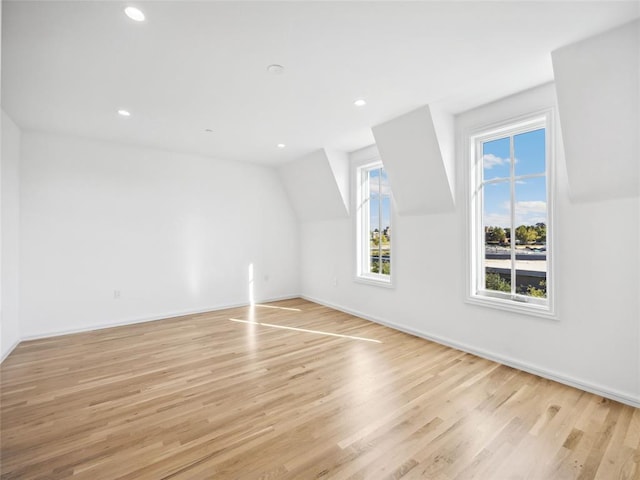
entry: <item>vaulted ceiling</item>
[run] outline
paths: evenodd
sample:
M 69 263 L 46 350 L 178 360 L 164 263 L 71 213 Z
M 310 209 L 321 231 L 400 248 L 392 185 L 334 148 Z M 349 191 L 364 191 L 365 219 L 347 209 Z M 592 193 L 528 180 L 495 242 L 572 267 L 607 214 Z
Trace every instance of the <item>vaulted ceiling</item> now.
M 271 165 L 283 163 L 323 148 L 349 152 L 374 143 L 371 127 L 429 103 L 454 114 L 554 79 L 550 51 L 639 17 L 639 2 L 538 2 L 395 2 L 302 2 L 233 2 L 139 1 L 134 4 L 146 14 L 145 22 L 136 23 L 123 14 L 128 2 L 115 2 L 4 1 L 2 16 L 2 107 L 22 128 L 56 132 Z M 274 75 L 266 70 L 271 63 L 284 66 L 284 72 Z M 130 118 L 117 115 L 119 108 L 132 112 Z M 355 99 L 366 99 L 366 106 L 354 106 Z

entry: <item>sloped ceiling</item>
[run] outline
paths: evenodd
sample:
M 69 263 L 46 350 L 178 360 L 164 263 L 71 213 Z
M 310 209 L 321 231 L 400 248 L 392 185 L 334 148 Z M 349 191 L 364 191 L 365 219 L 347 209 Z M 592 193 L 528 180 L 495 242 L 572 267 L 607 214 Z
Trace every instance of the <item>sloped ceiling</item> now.
M 279 167 L 280 175 L 298 220 L 303 221 L 316 221 L 348 217 L 348 208 L 341 191 L 341 177 L 335 173 L 329 158 L 330 154 L 323 149 L 312 153 L 302 158 Z M 346 155 L 342 160 L 345 168 L 338 167 L 338 172 L 348 171 Z M 333 163 L 338 164 L 341 159 L 333 157 Z
M 640 152 L 639 148 L 640 126 L 638 108 L 640 101 L 640 21 L 635 21 L 617 29 L 559 49 L 552 53 L 558 104 L 571 197 L 577 201 L 585 201 L 638 196 L 640 192 Z
M 120 1 L 2 1 L 2 107 L 22 128 L 42 130 L 271 165 L 283 164 L 322 148 L 348 152 L 374 143 L 371 128 L 425 105 L 441 104 L 448 113 L 456 113 L 554 79 L 549 52 L 637 18 L 639 2 L 578 1 L 562 2 L 345 1 L 341 2 L 137 1 L 147 20 L 139 25 L 126 17 Z M 281 76 L 267 73 L 268 64 L 281 64 L 286 68 Z M 131 112 L 130 118 L 120 118 L 116 112 L 123 107 Z M 362 97 L 368 102 L 365 107 L 354 107 L 353 100 Z
M 441 126 L 441 137 L 438 138 L 431 109 L 425 106 L 389 121 L 373 128 L 376 144 L 387 172 L 399 215 L 411 215 L 448 212 L 453 210 L 454 206 L 453 178 L 449 178 L 453 173 L 453 144 L 445 151 L 439 143 L 446 144 L 445 140 L 453 140 L 453 120 Z M 450 155 L 444 162 L 443 151 Z

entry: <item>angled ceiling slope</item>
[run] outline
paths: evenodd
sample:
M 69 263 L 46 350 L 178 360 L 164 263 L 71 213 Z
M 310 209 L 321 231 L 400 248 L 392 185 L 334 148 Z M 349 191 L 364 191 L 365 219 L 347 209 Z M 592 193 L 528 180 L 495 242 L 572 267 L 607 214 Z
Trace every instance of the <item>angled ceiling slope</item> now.
M 388 173 L 398 214 L 403 215 L 414 215 L 450 212 L 454 210 L 454 161 L 453 157 L 454 125 L 452 116 L 433 110 L 430 106 L 425 106 L 372 128 L 381 158 Z
M 321 149 L 292 162 L 284 165 L 279 168 L 280 175 L 298 220 L 303 221 L 312 221 L 325 220 L 348 217 L 348 162 L 346 154 Z
M 636 20 L 621 27 L 556 50 L 552 54 L 560 120 L 562 131 L 571 196 L 574 201 L 590 201 L 611 198 L 633 197 L 640 195 L 639 143 L 640 129 L 639 119 L 640 87 L 639 75 L 640 65 L 640 21 Z
M 350 153 L 372 144 L 371 126 L 436 101 L 456 114 L 554 79 L 548 52 L 639 17 L 638 1 L 631 1 L 249 1 L 50 1 L 2 0 L 2 99 L 4 111 L 23 129 L 59 133 L 226 159 L 279 166 L 325 146 Z M 144 12 L 147 21 L 135 23 L 122 12 L 129 2 Z M 285 67 L 281 75 L 272 75 L 266 68 L 274 63 Z M 367 100 L 365 108 L 356 108 L 353 103 L 359 97 Z M 126 120 L 115 113 L 121 108 L 132 113 Z M 275 147 L 280 142 L 288 145 L 284 150 Z

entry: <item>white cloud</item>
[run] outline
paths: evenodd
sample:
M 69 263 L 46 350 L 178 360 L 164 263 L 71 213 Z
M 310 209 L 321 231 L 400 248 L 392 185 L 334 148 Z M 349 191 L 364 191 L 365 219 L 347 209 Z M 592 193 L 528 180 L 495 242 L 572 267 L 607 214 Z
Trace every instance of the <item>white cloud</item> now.
M 547 205 L 545 201 L 518 201 L 515 205 L 516 214 L 522 215 L 535 214 L 546 214 L 547 209 Z M 501 209 L 508 210 L 510 207 L 510 201 L 504 201 L 501 205 Z
M 524 225 L 534 225 L 537 223 L 547 223 L 546 210 L 547 205 L 545 201 L 521 201 L 516 203 L 515 226 Z M 506 201 L 500 204 L 498 212 L 492 212 L 484 214 L 484 224 L 488 226 L 500 226 L 504 228 L 508 228 L 510 224 L 510 216 L 509 214 L 510 202 Z
M 516 216 L 516 224 L 519 225 L 535 225 L 538 223 L 542 223 L 547 224 L 547 221 L 546 216 L 530 216 L 532 215 L 524 217 L 525 216 Z
M 510 158 L 504 158 L 497 156 L 493 154 L 484 154 L 483 157 L 483 169 L 490 169 L 496 166 L 509 166 L 510 162 Z M 518 164 L 519 160 L 516 158 L 514 158 L 514 163 Z
M 484 226 L 498 226 L 504 228 L 509 228 L 510 224 L 510 216 L 507 214 L 489 213 L 484 216 Z
M 508 158 L 504 158 L 491 154 L 484 154 L 483 157 L 483 165 L 484 169 L 490 169 L 496 166 L 504 166 L 509 165 L 510 160 Z
M 383 195 L 391 195 L 391 189 L 389 184 L 388 181 L 384 181 L 383 180 L 382 185 L 379 186 L 378 182 L 374 180 L 370 182 L 369 187 L 370 194 L 373 194 L 380 193 Z
M 544 201 L 521 201 L 516 203 L 516 225 L 534 225 L 537 223 L 547 223 L 546 212 L 547 214 L 547 203 Z
M 516 203 L 516 212 L 522 214 L 542 213 L 546 213 L 547 205 L 545 201 L 520 201 Z

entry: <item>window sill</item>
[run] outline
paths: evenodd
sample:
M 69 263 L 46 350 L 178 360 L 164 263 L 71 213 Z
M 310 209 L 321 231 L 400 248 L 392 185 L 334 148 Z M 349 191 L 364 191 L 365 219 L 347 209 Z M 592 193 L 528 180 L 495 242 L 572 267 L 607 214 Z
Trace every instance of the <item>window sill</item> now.
M 359 275 L 354 278 L 354 281 L 358 283 L 376 286 L 386 288 L 395 288 L 392 278 L 382 278 L 378 276 L 369 276 Z
M 511 300 L 488 296 L 477 294 L 479 295 L 468 295 L 466 299 L 466 303 L 476 305 L 527 315 L 558 321 L 557 313 L 550 306 Z

